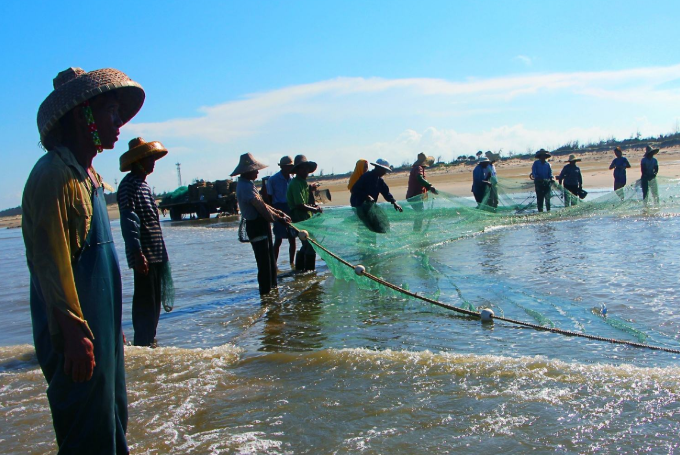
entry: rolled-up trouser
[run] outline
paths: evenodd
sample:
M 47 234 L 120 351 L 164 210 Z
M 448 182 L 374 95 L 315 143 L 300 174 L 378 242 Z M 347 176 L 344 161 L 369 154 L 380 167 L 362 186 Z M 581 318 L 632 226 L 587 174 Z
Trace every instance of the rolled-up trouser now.
M 246 229 L 256 260 L 258 271 L 258 279 L 259 291 L 261 295 L 268 294 L 272 288 L 277 287 L 276 261 L 275 259 L 271 228 L 269 222 L 259 216 L 254 220 L 246 220 Z
M 579 185 L 568 185 L 566 184 L 563 186 L 564 190 L 564 206 L 576 205 L 578 197 Z
M 149 273 L 145 275 L 134 270 L 134 291 L 132 305 L 132 319 L 134 331 L 134 346 L 150 346 L 156 337 L 156 333 L 161 310 L 161 286 L 164 263 L 151 263 L 149 266 Z
M 647 200 L 647 196 L 651 188 L 652 195 L 657 203 L 659 199 L 658 192 L 658 187 L 657 182 L 655 177 L 650 178 L 643 176 L 641 179 L 641 186 L 643 194 L 643 200 Z
M 545 201 L 545 207 L 547 211 L 550 211 L 551 180 L 547 179 L 537 179 L 534 181 L 535 185 L 535 189 L 537 197 L 537 206 L 539 212 L 543 212 L 544 203 Z

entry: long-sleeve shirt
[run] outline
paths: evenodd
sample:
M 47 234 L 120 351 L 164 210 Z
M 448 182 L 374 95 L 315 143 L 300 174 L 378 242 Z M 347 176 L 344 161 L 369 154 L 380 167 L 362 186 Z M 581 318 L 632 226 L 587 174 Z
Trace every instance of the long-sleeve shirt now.
M 150 187 L 143 177 L 130 172 L 122 180 L 118 188 L 117 198 L 120 214 L 121 231 L 124 239 L 127 260 L 129 268 L 134 268 L 136 255 L 141 251 L 149 263 L 163 263 L 169 261 L 161 229 L 158 209 Z
M 296 177 L 292 179 L 288 187 L 286 196 L 288 205 L 291 211 L 291 219 L 293 223 L 304 221 L 312 217 L 312 212 L 306 209 L 298 208 L 301 205 L 309 205 L 309 185 L 306 179 L 303 179 L 296 176 Z
M 644 179 L 651 180 L 655 178 L 658 172 L 658 163 L 656 158 L 650 157 L 643 157 L 641 161 L 641 174 Z
M 407 199 L 425 193 L 433 186 L 425 179 L 425 167 L 418 165 L 414 165 L 411 170 L 409 176 L 408 182 L 408 186 L 406 196 Z
M 24 189 L 22 204 L 22 230 L 26 251 L 26 257 L 30 273 L 36 280 L 47 306 L 46 310 L 50 335 L 54 337 L 61 335 L 61 330 L 54 314 L 55 309 L 80 322 L 86 335 L 93 339 L 92 333 L 83 315 L 73 274 L 73 267 L 84 245 L 91 226 L 93 212 L 92 201 L 94 185 L 87 172 L 77 161 L 70 150 L 64 147 L 57 147 L 40 158 L 31 172 Z M 92 174 L 99 185 L 103 184 L 101 177 L 92 169 Z
M 561 184 L 569 186 L 575 186 L 582 187 L 582 176 L 579 167 L 572 163 L 570 163 L 564 166 L 557 179 Z
M 287 190 L 288 186 L 292 179 L 290 176 L 287 178 L 279 171 L 272 176 L 268 179 L 266 184 L 267 190 L 268 195 L 272 198 L 272 205 L 283 203 L 287 203 Z
M 488 165 L 484 166 L 479 164 L 473 169 L 473 179 L 472 192 L 475 193 L 484 189 L 487 184 L 484 182 L 489 181 L 491 175 L 491 171 Z
M 350 203 L 352 207 L 358 207 L 362 205 L 367 198 L 367 196 L 371 196 L 376 202 L 380 193 L 382 194 L 386 201 L 392 203 L 397 201 L 395 199 L 391 194 L 388 186 L 382 177 L 374 169 L 362 175 L 352 188 L 351 192 Z
M 552 170 L 550 165 L 547 161 L 543 162 L 540 160 L 536 160 L 532 166 L 532 172 L 534 179 L 551 179 L 553 176 Z

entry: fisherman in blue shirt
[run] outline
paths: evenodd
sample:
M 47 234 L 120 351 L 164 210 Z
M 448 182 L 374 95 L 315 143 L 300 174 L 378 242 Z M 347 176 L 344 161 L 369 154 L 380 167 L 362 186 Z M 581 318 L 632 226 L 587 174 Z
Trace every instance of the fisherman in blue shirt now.
M 490 166 L 490 160 L 486 157 L 480 157 L 476 166 L 473 171 L 473 181 L 472 190 L 475 200 L 479 204 L 481 205 L 487 192 L 491 185 L 490 179 L 491 175 Z
M 351 190 L 350 204 L 356 210 L 359 217 L 366 225 L 371 230 L 375 232 L 384 232 L 383 227 L 377 226 L 369 220 L 368 214 L 372 209 L 380 194 L 382 194 L 386 201 L 390 202 L 398 212 L 403 212 L 402 208 L 396 201 L 383 178 L 385 174 L 392 171 L 388 163 L 382 160 L 384 164 L 378 163 L 371 163 L 374 167 L 374 169 L 362 175 L 354 185 Z
M 564 189 L 564 203 L 565 207 L 572 205 L 576 205 L 579 195 L 582 190 L 582 177 L 580 169 L 576 164 L 576 162 L 582 161 L 573 154 L 569 156 L 568 163 L 563 168 L 557 179 Z
M 278 164 L 281 169 L 267 180 L 266 184 L 268 203 L 275 208 L 285 213 L 290 216 L 291 212 L 287 200 L 287 192 L 288 186 L 292 179 L 291 174 L 294 164 L 293 159 L 289 156 L 283 156 Z M 289 258 L 291 269 L 294 269 L 294 261 L 296 249 L 295 235 L 283 222 L 275 221 L 273 225 L 273 233 L 275 238 L 274 245 L 274 250 L 275 260 L 278 261 L 280 248 L 284 238 L 289 240 Z
M 647 203 L 649 191 L 651 188 L 652 195 L 657 206 L 659 202 L 658 187 L 656 178 L 659 169 L 658 162 L 653 156 L 659 152 L 659 149 L 653 149 L 648 145 L 647 145 L 645 154 L 641 161 L 641 184 L 644 202 Z
M 631 166 L 627 158 L 623 156 L 622 151 L 620 147 L 616 147 L 614 151 L 616 157 L 611 163 L 609 169 L 614 171 L 614 191 L 618 190 L 626 185 L 626 169 L 631 168 Z
M 541 149 L 534 154 L 537 159 L 533 164 L 530 179 L 534 180 L 537 201 L 538 211 L 543 213 L 544 200 L 545 202 L 546 211 L 550 211 L 550 205 L 551 185 L 554 180 L 554 178 L 550 164 L 546 160 L 552 155 L 544 149 Z

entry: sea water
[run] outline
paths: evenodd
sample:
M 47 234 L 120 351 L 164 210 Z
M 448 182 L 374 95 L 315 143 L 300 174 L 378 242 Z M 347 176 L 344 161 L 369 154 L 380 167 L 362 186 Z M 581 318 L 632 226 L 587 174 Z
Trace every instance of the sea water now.
M 504 323 L 485 324 L 413 299 L 358 288 L 355 283 L 335 279 L 320 260 L 316 273 L 281 278 L 278 293 L 263 300 L 258 296 L 255 263 L 250 245 L 237 242 L 236 224 L 213 221 L 162 223 L 176 286 L 176 307 L 160 318 L 157 349 L 126 347 L 126 363 L 129 405 L 128 439 L 133 453 L 353 454 L 422 453 L 676 453 L 680 428 L 680 358 L 676 355 L 541 332 Z M 372 272 L 415 291 L 450 304 L 493 309 L 497 315 L 602 336 L 678 348 L 680 216 L 642 213 L 637 216 L 599 217 L 498 227 L 394 261 L 374 265 Z M 33 351 L 28 303 L 28 278 L 20 229 L 0 230 L 0 308 L 4 324 L 0 334 L 0 453 L 39 454 L 56 451 L 45 384 Z M 130 316 L 132 277 L 125 263 L 119 224 L 112 225 L 123 272 L 125 333 L 132 339 Z M 284 244 L 279 267 L 287 269 L 287 248 Z

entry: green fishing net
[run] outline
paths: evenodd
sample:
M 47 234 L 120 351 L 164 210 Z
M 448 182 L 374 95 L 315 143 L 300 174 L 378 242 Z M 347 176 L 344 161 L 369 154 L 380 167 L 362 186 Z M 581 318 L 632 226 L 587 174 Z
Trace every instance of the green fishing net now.
M 530 180 L 517 181 L 500 179 L 494 186 L 489 188 L 481 204 L 477 204 L 472 197 L 461 197 L 441 192 L 437 195 L 418 196 L 402 203 L 404 211 L 400 213 L 387 203 L 373 204 L 371 216 L 366 213 L 362 220 L 355 209 L 347 207 L 331 208 L 296 226 L 309 232 L 312 238 L 332 253 L 354 265 L 363 263 L 370 272 L 391 282 L 388 267 L 393 259 L 408 257 L 420 261 L 419 269 L 428 270 L 428 252 L 446 243 L 496 227 L 604 215 L 637 215 L 645 211 L 673 211 L 679 209 L 677 180 L 658 177 L 650 189 L 648 198 L 643 201 L 640 180 L 615 191 L 590 192 L 584 199 L 572 194 L 556 182 L 551 183 L 551 211 L 538 214 L 534 182 Z M 356 282 L 360 288 L 391 292 L 375 282 L 354 273 L 352 269 L 315 246 L 315 250 L 325 261 L 335 277 Z

